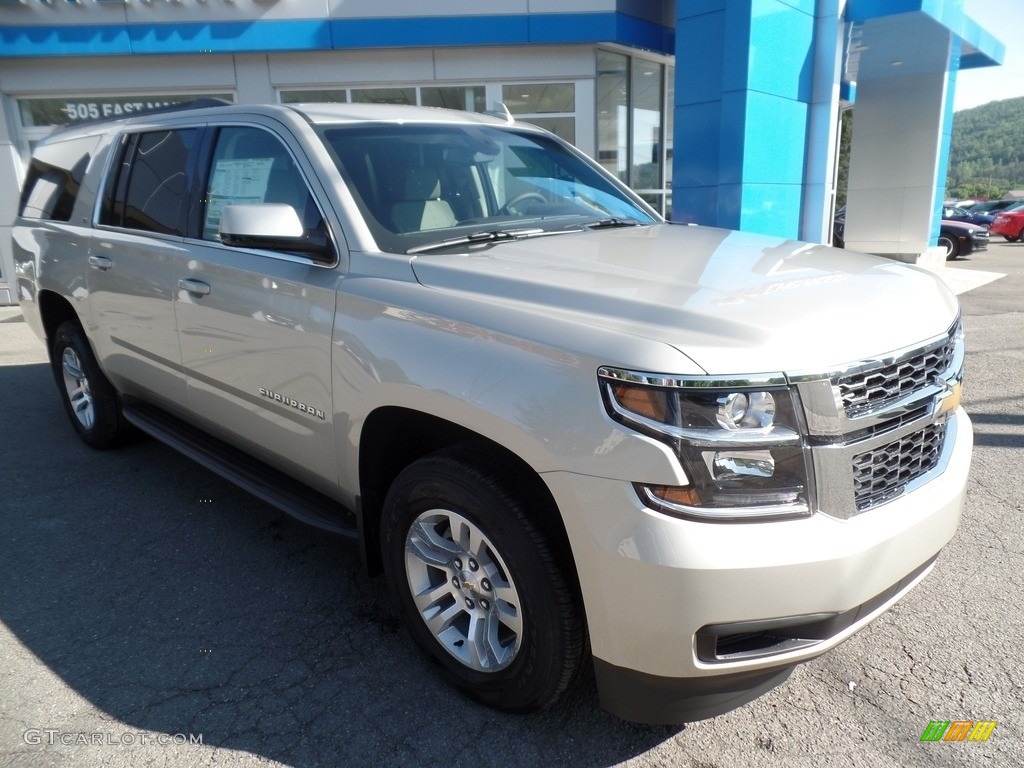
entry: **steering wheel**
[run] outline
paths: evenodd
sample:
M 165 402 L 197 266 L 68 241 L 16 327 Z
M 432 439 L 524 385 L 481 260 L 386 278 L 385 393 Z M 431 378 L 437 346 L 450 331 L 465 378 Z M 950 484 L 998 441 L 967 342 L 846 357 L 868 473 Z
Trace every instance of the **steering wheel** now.
M 529 199 L 534 199 L 546 204 L 547 199 L 538 192 L 528 191 L 515 196 L 504 204 L 498 213 L 507 214 L 521 214 L 526 212 L 517 210 L 516 207 L 519 203 Z

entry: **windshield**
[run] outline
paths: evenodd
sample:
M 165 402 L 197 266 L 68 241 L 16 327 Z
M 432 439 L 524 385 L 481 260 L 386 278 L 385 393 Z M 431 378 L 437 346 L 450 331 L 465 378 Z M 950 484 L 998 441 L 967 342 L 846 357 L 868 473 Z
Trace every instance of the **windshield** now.
M 355 126 L 324 126 L 321 131 L 381 250 L 401 253 L 444 241 L 456 242 L 476 233 L 504 233 L 525 229 L 546 232 L 577 229 L 597 222 L 618 221 L 651 225 L 658 219 L 647 206 L 590 162 L 547 134 L 528 130 L 480 125 L 375 124 Z

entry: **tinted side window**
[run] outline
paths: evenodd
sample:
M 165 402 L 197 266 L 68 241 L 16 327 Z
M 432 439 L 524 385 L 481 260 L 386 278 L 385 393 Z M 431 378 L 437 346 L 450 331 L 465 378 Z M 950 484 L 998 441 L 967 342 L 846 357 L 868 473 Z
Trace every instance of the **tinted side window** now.
M 185 129 L 143 133 L 122 144 L 122 155 L 114 160 L 100 221 L 109 225 L 165 234 L 184 235 L 189 184 L 190 150 L 197 139 L 198 129 Z
M 68 222 L 83 179 L 98 139 L 94 137 L 86 137 L 40 147 L 31 162 L 22 191 L 20 203 L 20 215 L 27 218 Z
M 222 208 L 228 204 L 283 203 L 291 205 L 296 211 L 306 231 L 326 230 L 321 214 L 292 156 L 278 138 L 267 131 L 249 127 L 226 127 L 219 130 L 208 176 L 208 185 L 203 197 L 205 206 L 202 216 L 202 238 L 210 240 L 219 240 L 219 227 Z

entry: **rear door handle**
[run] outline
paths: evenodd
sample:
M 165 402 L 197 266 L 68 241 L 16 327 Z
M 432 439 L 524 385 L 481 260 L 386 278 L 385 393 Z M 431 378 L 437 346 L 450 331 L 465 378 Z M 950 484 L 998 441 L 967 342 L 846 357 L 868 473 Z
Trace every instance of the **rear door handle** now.
M 187 292 L 199 296 L 203 296 L 208 295 L 211 291 L 211 286 L 203 281 L 193 279 L 181 278 L 178 281 L 178 287 Z
M 93 255 L 88 256 L 88 262 L 90 266 L 104 271 L 109 270 L 113 265 L 112 260 L 106 257 Z

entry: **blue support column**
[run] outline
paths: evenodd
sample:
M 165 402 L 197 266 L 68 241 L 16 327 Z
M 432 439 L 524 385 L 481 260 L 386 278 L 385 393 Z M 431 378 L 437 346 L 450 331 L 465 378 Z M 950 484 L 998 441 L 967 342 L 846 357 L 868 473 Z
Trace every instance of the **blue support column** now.
M 691 0 L 677 3 L 676 47 L 675 138 L 673 166 L 673 220 L 740 229 L 795 238 L 800 235 L 815 55 L 815 0 Z

